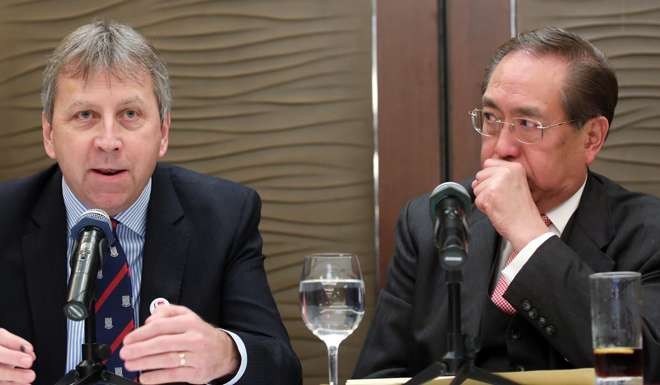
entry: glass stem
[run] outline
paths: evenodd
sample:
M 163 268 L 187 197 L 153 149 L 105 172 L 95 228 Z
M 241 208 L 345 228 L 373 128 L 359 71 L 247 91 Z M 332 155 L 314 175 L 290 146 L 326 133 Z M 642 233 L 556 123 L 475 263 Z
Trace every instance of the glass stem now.
M 339 385 L 338 370 L 338 352 L 339 344 L 327 344 L 328 356 L 329 380 L 329 385 Z

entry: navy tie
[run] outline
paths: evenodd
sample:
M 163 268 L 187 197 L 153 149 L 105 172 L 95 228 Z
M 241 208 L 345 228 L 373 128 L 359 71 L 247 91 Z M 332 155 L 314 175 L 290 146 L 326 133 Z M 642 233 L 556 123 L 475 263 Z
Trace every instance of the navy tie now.
M 137 372 L 130 372 L 125 369 L 119 355 L 119 351 L 125 336 L 135 328 L 134 313 L 133 308 L 131 279 L 126 256 L 120 244 L 116 233 L 117 221 L 112 218 L 112 225 L 116 240 L 115 247 L 111 249 L 111 254 L 104 259 L 102 268 L 98 275 L 97 288 L 97 299 L 95 305 L 96 329 L 97 343 L 107 344 L 110 348 L 111 354 L 105 363 L 107 369 L 113 373 L 134 380 L 137 376 Z

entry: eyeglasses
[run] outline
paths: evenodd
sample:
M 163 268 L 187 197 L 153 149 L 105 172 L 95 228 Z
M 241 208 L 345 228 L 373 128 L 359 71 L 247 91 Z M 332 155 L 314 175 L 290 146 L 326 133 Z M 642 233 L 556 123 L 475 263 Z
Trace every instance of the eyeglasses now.
M 532 119 L 522 118 L 513 118 L 510 123 L 499 119 L 492 113 L 486 112 L 480 109 L 473 109 L 469 114 L 474 130 L 483 136 L 491 137 L 492 136 L 498 136 L 502 128 L 506 125 L 517 140 L 522 143 L 527 144 L 532 144 L 540 142 L 546 129 L 575 122 L 573 120 L 553 124 L 545 126 L 540 122 Z

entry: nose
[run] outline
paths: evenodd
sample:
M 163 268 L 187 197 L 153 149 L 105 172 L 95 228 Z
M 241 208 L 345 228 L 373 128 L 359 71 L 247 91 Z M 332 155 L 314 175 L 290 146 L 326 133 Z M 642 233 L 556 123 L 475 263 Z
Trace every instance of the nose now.
M 107 152 L 112 152 L 119 151 L 122 146 L 122 142 L 118 134 L 118 128 L 114 119 L 114 117 L 110 117 L 102 119 L 101 126 L 101 130 L 95 138 L 95 146 L 102 151 Z
M 496 139 L 494 151 L 494 156 L 499 159 L 507 160 L 511 160 L 517 158 L 519 154 L 521 144 L 517 139 L 512 131 L 510 126 L 506 125 L 500 129 L 499 134 Z

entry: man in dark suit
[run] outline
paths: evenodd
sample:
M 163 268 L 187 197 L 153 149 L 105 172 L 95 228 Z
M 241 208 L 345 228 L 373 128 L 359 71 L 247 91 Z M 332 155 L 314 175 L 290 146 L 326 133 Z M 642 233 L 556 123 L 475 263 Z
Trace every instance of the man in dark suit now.
M 143 37 L 128 26 L 98 21 L 81 27 L 68 36 L 54 52 L 45 70 L 42 94 L 43 110 L 42 121 L 45 152 L 58 164 L 34 176 L 0 185 L 0 286 L 4 294 L 0 298 L 0 384 L 53 384 L 80 361 L 83 322 L 67 321 L 62 310 L 66 298 L 68 267 L 74 236 L 70 231 L 82 211 L 92 208 L 102 209 L 119 222 L 116 232 L 126 256 L 133 296 L 125 296 L 125 305 L 133 307 L 135 316 L 111 348 L 121 361 L 114 373 L 138 372 L 140 383 L 188 382 L 192 383 L 301 384 L 301 366 L 291 347 L 267 283 L 258 228 L 261 201 L 255 191 L 237 184 L 156 162 L 168 148 L 171 95 L 166 66 Z
M 476 338 L 480 347 L 475 364 L 493 371 L 530 370 L 593 366 L 588 275 L 599 271 L 637 271 L 642 273 L 645 380 L 660 381 L 660 270 L 660 200 L 627 190 L 588 169 L 603 145 L 613 117 L 618 93 L 617 80 L 602 54 L 586 40 L 558 28 L 548 28 L 519 35 L 500 47 L 487 69 L 483 88 L 482 107 L 470 112 L 473 127 L 482 137 L 482 168 L 466 186 L 474 191 L 475 201 L 467 215 L 471 233 L 467 260 L 463 270 L 461 318 L 464 332 Z M 413 376 L 435 361 L 440 361 L 447 351 L 448 303 L 445 279 L 434 243 L 428 195 L 410 201 L 401 212 L 397 230 L 396 253 L 392 261 L 386 287 L 381 291 L 375 317 L 355 371 L 355 377 Z

